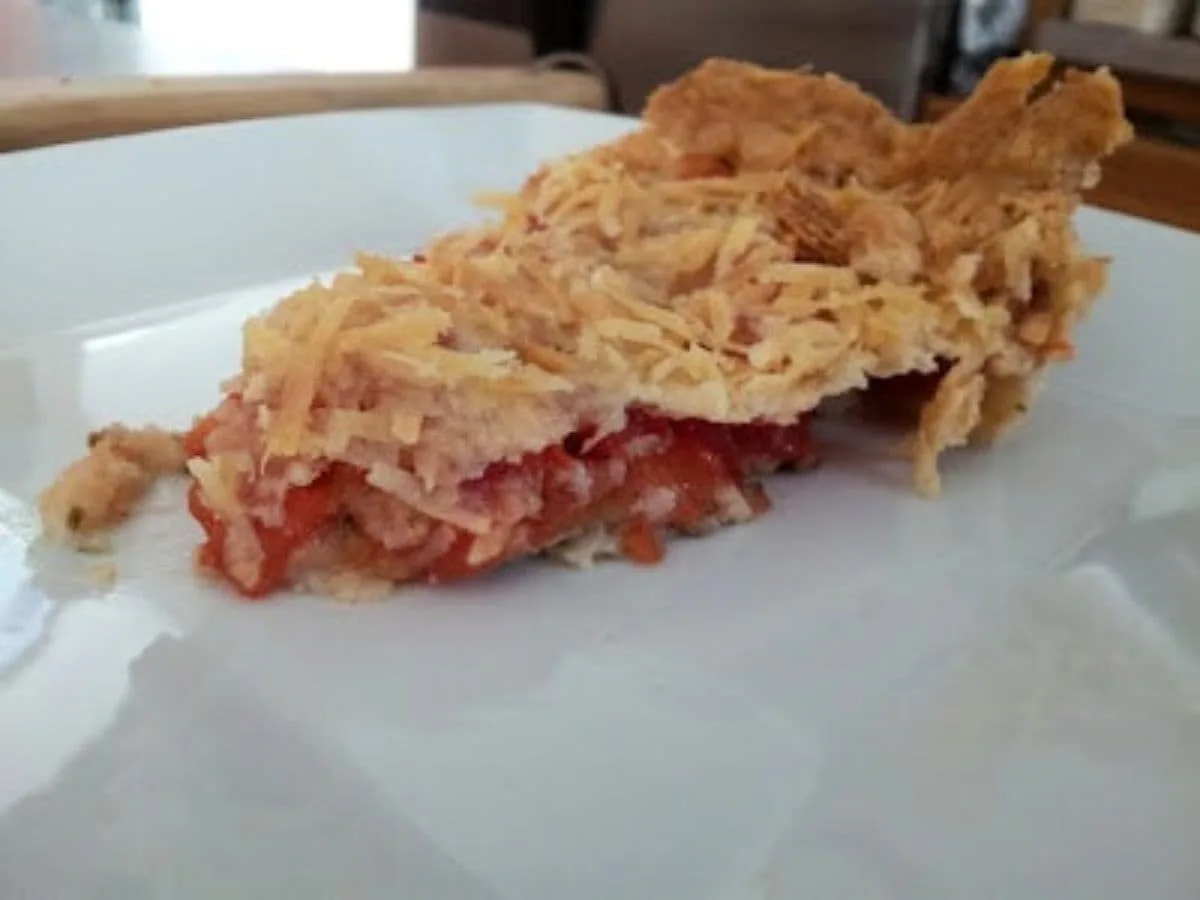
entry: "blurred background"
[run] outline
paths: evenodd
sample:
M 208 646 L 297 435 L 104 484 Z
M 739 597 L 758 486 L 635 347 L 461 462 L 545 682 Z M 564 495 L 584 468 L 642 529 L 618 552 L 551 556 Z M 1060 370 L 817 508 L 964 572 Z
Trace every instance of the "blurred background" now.
M 932 120 L 948 113 L 994 59 L 1026 49 L 1045 49 L 1074 64 L 1110 66 L 1121 77 L 1141 139 L 1117 157 L 1093 202 L 1200 231 L 1200 11 L 1195 0 L 239 0 L 0 0 L 0 90 L 30 76 L 203 75 L 285 72 L 397 72 L 451 66 L 523 68 L 548 57 L 557 65 L 582 69 L 602 80 L 611 107 L 636 113 L 652 88 L 711 55 L 733 56 L 776 66 L 812 65 L 856 80 L 905 118 Z

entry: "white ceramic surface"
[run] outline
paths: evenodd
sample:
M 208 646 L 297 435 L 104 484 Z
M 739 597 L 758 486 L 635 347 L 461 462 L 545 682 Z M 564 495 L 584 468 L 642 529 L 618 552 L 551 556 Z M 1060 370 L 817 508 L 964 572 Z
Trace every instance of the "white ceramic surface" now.
M 343 263 L 356 248 L 404 253 L 431 232 L 470 218 L 472 191 L 513 185 L 541 159 L 620 133 L 628 123 L 599 115 L 521 107 L 322 116 L 203 128 L 0 157 L 0 898 L 597 898 L 733 898 L 1193 900 L 1200 895 L 1200 310 L 1200 238 L 1107 213 L 1084 211 L 1079 223 L 1090 244 L 1117 257 L 1112 288 L 1080 335 L 1080 361 L 1054 377 L 1027 429 L 991 453 L 950 458 L 941 502 L 913 498 L 894 462 L 848 446 L 816 475 L 774 481 L 775 511 L 755 524 L 674 546 L 657 571 L 612 564 L 581 574 L 533 563 L 463 587 L 408 590 L 386 603 L 350 607 L 299 596 L 246 605 L 191 576 L 187 557 L 197 535 L 170 486 L 118 540 L 116 586 L 100 589 L 92 561 L 38 547 L 30 502 L 94 427 L 115 419 L 182 425 L 216 397 L 217 381 L 236 365 L 240 320 L 307 276 Z

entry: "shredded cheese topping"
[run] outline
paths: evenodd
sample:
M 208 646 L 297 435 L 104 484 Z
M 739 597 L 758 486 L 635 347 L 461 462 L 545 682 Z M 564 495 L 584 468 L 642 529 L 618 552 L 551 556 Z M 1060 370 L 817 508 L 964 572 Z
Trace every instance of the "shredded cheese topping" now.
M 1051 68 L 1048 57 L 1028 56 L 998 64 L 973 97 L 942 123 L 908 127 L 854 87 L 831 76 L 769 71 L 723 60 L 711 61 L 651 98 L 642 129 L 620 141 L 544 166 L 516 194 L 486 198 L 502 215 L 495 221 L 442 236 L 411 261 L 362 255 L 355 271 L 299 292 L 245 326 L 244 370 L 233 386 L 258 412 L 263 457 L 342 459 L 371 471 L 372 483 L 399 494 L 428 514 L 481 533 L 487 523 L 455 507 L 454 487 L 490 464 L 544 448 L 579 427 L 619 428 L 631 405 L 719 422 L 791 422 L 823 400 L 899 373 L 949 371 L 921 418 L 915 447 L 918 486 L 937 490 L 936 458 L 943 449 L 977 436 L 992 437 L 1021 415 L 1035 379 L 1047 363 L 1069 354 L 1068 334 L 1104 284 L 1105 262 L 1084 253 L 1069 221 L 1096 162 L 1130 137 L 1117 84 L 1107 73 L 1069 74 L 1061 85 L 1030 99 Z M 195 471 L 214 509 L 229 501 L 216 471 Z

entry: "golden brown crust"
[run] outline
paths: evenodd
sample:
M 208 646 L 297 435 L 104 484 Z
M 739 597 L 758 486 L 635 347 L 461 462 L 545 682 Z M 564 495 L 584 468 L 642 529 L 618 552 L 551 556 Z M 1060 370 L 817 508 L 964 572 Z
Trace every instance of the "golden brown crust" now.
M 915 128 L 888 178 L 893 183 L 933 179 L 986 178 L 1024 190 L 1066 192 L 1075 196 L 1096 177 L 1095 165 L 1132 137 L 1132 130 L 1124 115 L 1120 85 L 1106 69 L 1090 73 L 1068 71 L 1058 83 L 1045 84 L 1054 61 L 1046 55 L 1030 54 L 995 64 L 983 82 L 968 99 L 937 124 Z
M 722 157 L 743 171 L 773 171 L 795 166 L 808 176 L 834 182 L 852 173 L 859 181 L 871 183 L 886 169 L 888 159 L 905 140 L 908 131 L 883 104 L 837 76 L 770 70 L 749 63 L 713 58 L 673 83 L 660 88 L 649 99 L 643 116 L 648 128 L 680 152 Z

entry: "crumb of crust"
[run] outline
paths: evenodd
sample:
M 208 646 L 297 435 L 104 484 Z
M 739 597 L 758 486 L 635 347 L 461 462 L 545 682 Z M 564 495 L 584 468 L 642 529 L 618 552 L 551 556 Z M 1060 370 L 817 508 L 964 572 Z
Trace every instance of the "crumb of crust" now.
M 567 565 L 579 569 L 590 569 L 600 560 L 620 557 L 622 555 L 618 538 L 606 524 L 598 524 L 566 537 L 544 551 L 546 556 L 560 560 Z
M 88 448 L 105 447 L 117 455 L 155 474 L 183 473 L 186 457 L 180 435 L 156 426 L 133 428 L 117 423 L 88 435 Z
M 99 551 L 107 548 L 107 531 L 124 521 L 160 476 L 184 471 L 185 456 L 180 436 L 156 427 L 132 428 L 117 424 L 89 435 L 87 454 L 67 467 L 39 497 L 38 506 L 45 534 L 53 540 L 70 544 L 81 550 Z
M 112 561 L 102 561 L 88 567 L 87 575 L 90 582 L 101 590 L 107 591 L 115 585 L 119 574 L 117 566 Z
M 325 572 L 320 571 L 307 574 L 300 579 L 301 586 L 316 593 L 343 603 L 360 603 L 377 602 L 386 598 L 393 586 L 389 580 L 353 570 L 340 568 Z

